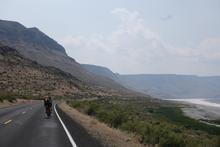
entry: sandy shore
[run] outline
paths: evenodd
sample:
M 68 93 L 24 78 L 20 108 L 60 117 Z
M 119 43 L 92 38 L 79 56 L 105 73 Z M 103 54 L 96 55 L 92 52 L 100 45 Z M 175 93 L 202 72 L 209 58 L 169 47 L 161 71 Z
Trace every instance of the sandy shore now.
M 220 104 L 215 102 L 213 99 L 213 101 L 210 99 L 167 99 L 170 101 L 174 101 L 174 102 L 187 104 L 189 106 L 182 108 L 182 109 L 185 114 L 186 115 L 195 119 L 199 119 L 214 120 L 219 120 L 220 118 Z

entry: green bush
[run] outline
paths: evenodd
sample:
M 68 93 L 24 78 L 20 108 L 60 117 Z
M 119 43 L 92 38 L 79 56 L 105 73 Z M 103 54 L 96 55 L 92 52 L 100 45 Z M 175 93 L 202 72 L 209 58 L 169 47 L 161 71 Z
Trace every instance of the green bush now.
M 111 116 L 110 123 L 111 127 L 117 128 L 122 125 L 122 123 L 126 122 L 127 120 L 126 116 L 121 112 L 120 111 L 116 111 L 112 113 L 111 112 Z
M 217 147 L 220 147 L 220 137 L 218 137 L 217 142 Z
M 137 123 L 133 121 L 130 121 L 130 120 L 126 122 L 121 125 L 121 129 L 129 132 L 137 132 L 136 125 L 137 127 Z
M 71 103 L 71 106 L 75 108 L 77 108 L 81 106 L 81 102 L 77 101 L 75 101 Z
M 96 115 L 96 114 L 99 109 L 99 105 L 91 102 L 89 102 L 85 104 L 86 106 L 86 113 L 89 115 Z
M 0 97 L 0 102 L 3 102 L 3 98 Z
M 175 134 L 170 133 L 166 135 L 168 136 L 166 137 L 162 137 L 160 138 L 159 147 L 184 147 L 186 146 L 184 141 L 183 138 L 180 137 Z
M 12 102 L 16 101 L 16 98 L 17 96 L 13 94 L 5 93 L 1 93 L 0 95 L 0 99 L 1 103 L 3 100 L 7 100 L 12 103 Z
M 161 106 L 156 104 L 152 104 L 145 100 L 137 101 L 139 100 L 122 100 L 114 98 L 107 99 L 102 99 L 90 101 L 75 101 L 70 103 L 71 106 L 76 108 L 81 111 L 89 115 L 95 116 L 99 120 L 107 124 L 112 127 L 121 129 L 136 134 L 138 137 L 140 142 L 144 144 L 162 147 L 200 147 L 207 146 L 214 147 L 220 144 L 220 138 L 217 142 L 217 135 L 220 135 L 218 128 L 203 124 L 198 121 L 185 116 L 183 114 L 179 107 L 167 106 Z
M 86 113 L 89 115 L 95 115 L 96 113 L 96 111 L 94 107 L 93 106 L 89 106 L 89 107 Z
M 108 112 L 103 110 L 99 110 L 99 111 L 96 115 L 96 116 L 98 119 L 99 120 L 102 122 L 106 123 L 110 125 L 110 119 L 111 121 L 110 114 L 108 114 L 112 112 Z

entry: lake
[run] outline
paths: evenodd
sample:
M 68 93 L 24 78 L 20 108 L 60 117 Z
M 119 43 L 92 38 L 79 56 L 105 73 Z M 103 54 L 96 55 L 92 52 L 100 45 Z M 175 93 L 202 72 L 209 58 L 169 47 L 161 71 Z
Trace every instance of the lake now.
M 168 99 L 166 100 L 173 101 L 179 103 L 184 103 L 189 105 L 183 108 L 182 109 L 185 114 L 186 115 L 193 118 L 198 119 L 216 120 L 219 120 L 220 118 L 220 99 L 210 99 L 200 98 L 197 98 L 193 99 Z
M 199 98 L 195 98 L 193 99 L 167 99 L 167 100 L 179 102 L 185 102 L 187 103 L 200 105 L 207 106 L 216 107 L 220 108 L 220 99 L 211 99 Z

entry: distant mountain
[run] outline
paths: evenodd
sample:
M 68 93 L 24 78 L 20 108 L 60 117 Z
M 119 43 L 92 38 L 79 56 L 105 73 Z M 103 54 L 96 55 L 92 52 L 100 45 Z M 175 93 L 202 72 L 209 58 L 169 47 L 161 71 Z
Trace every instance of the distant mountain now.
M 110 70 L 105 67 L 89 65 L 85 65 L 84 68 L 95 74 L 105 76 L 112 79 L 130 89 L 147 94 L 148 94 L 154 97 L 161 98 L 220 98 L 220 76 L 204 77 L 189 75 L 156 74 L 152 74 L 132 75 L 123 75 L 115 74 Z
M 88 97 L 111 96 L 118 95 L 118 93 L 114 91 L 108 90 L 86 85 L 86 84 L 70 74 L 63 71 L 59 69 L 53 67 L 43 66 L 34 61 L 25 58 L 16 50 L 10 47 L 0 44 L 0 94 L 6 92 L 13 93 L 29 97 L 37 96 L 35 97 L 41 97 L 45 95 L 51 95 L 55 97 L 63 97 L 67 98 L 75 97 L 79 98 L 81 97 L 85 98 Z
M 102 76 L 98 76 L 91 73 L 86 70 L 78 63 L 72 58 L 67 55 L 64 48 L 55 41 L 42 32 L 36 28 L 27 28 L 19 23 L 11 21 L 0 20 L 0 42 L 19 51 L 23 56 L 27 58 L 37 62 L 40 64 L 48 66 L 52 66 L 60 69 L 71 74 L 82 81 L 94 86 L 99 86 L 109 89 L 107 88 L 113 89 L 119 91 L 128 92 L 128 90 L 113 80 Z
M 147 74 L 145 75 L 122 75 L 120 76 L 120 80 L 125 84 L 136 89 L 138 91 L 140 91 L 144 93 L 147 93 L 155 97 L 166 98 L 220 98 L 220 77 L 204 77 L 185 75 L 151 75 Z

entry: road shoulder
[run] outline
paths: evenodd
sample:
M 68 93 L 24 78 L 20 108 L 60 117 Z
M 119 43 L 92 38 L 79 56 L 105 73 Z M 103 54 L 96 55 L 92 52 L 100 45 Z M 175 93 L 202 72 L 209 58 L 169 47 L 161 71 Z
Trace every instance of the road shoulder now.
M 122 146 L 131 147 L 141 147 L 144 146 L 140 144 L 134 139 L 135 137 L 134 135 L 128 134 L 119 130 L 108 127 L 106 124 L 100 122 L 94 118 L 91 117 L 81 113 L 73 108 L 69 106 L 64 102 L 63 102 L 58 105 L 61 110 L 63 111 L 69 116 L 76 122 L 82 126 L 89 134 L 98 140 L 99 140 L 102 145 L 105 146 L 109 147 L 114 146 L 118 147 Z

